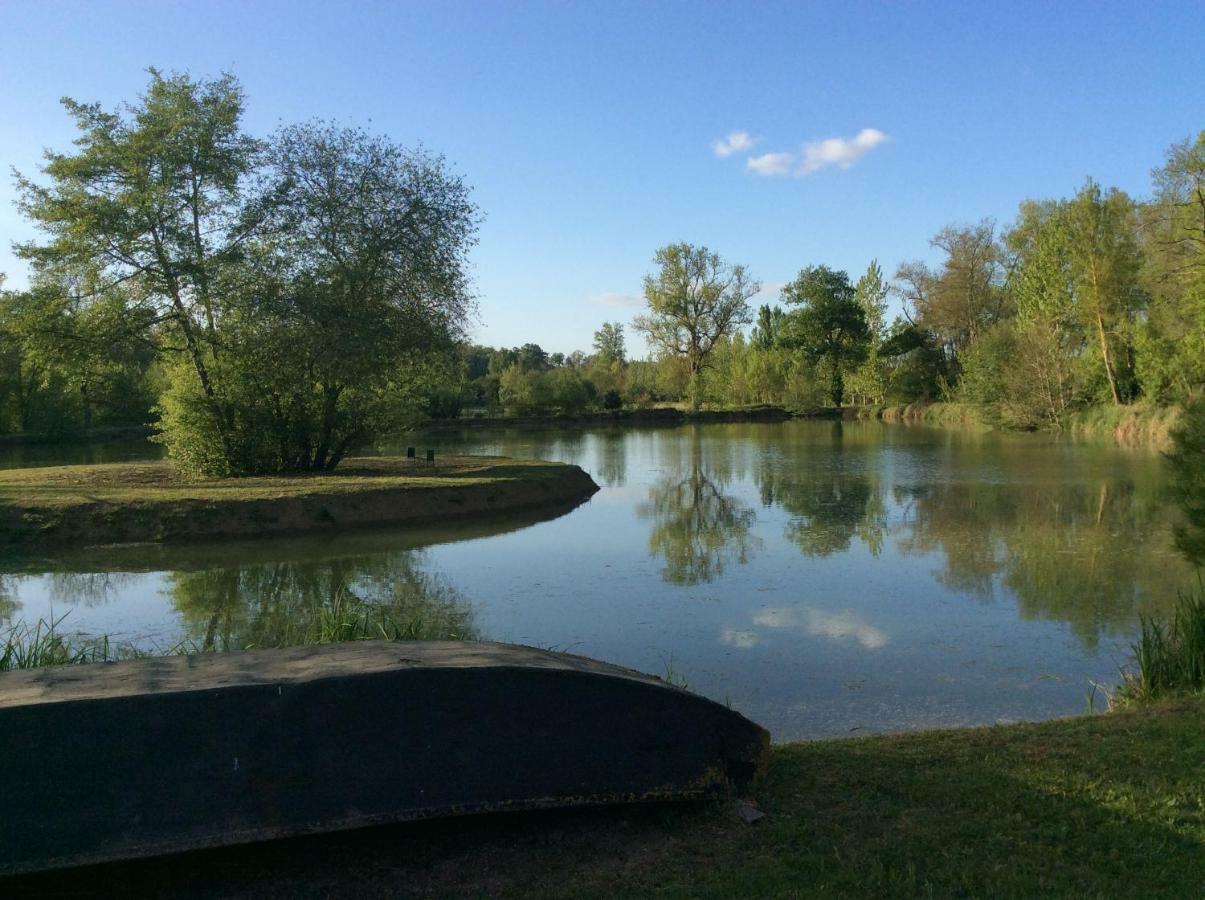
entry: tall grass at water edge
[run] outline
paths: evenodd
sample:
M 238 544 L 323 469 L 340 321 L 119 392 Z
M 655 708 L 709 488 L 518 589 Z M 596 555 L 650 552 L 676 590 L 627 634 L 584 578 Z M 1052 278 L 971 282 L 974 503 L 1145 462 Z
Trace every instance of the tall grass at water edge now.
M 1171 695 L 1205 693 L 1205 579 L 1195 588 L 1181 594 L 1171 620 L 1166 623 L 1143 617 L 1139 636 L 1132 646 L 1136 670 L 1123 673 L 1123 682 L 1117 693 L 1117 700 L 1124 704 L 1146 703 Z
M 146 649 L 114 641 L 107 636 L 93 638 L 67 633 L 61 627 L 64 616 L 31 624 L 19 622 L 0 633 L 0 672 L 49 666 L 83 664 L 152 657 L 185 655 L 214 652 L 217 648 L 186 639 L 165 648 Z M 397 641 L 430 639 L 430 624 L 418 613 L 400 618 L 385 610 L 347 609 L 337 602 L 321 609 L 313 619 L 303 625 L 287 627 L 267 640 L 242 648 L 302 646 L 365 640 L 392 640 Z M 449 639 L 473 637 L 467 633 L 439 635 Z

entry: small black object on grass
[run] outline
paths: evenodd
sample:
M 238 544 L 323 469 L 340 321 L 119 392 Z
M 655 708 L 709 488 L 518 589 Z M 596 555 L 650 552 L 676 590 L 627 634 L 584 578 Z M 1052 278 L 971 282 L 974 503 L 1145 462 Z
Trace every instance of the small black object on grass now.
M 429 464 L 434 464 L 435 457 L 435 453 L 433 449 L 428 449 L 426 452 L 426 462 Z
M 412 459 L 416 457 L 416 447 L 407 447 L 406 453 L 406 457 Z

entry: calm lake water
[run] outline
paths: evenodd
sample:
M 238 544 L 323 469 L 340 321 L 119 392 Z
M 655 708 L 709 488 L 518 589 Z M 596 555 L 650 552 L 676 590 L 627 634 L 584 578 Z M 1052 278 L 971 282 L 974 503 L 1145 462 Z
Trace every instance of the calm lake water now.
M 798 422 L 647 429 L 485 432 L 429 436 L 417 442 L 444 454 L 470 452 L 571 461 L 588 470 L 603 489 L 588 502 L 550 521 L 529 515 L 444 527 L 179 547 L 110 548 L 0 560 L 0 617 L 28 621 L 65 615 L 61 628 L 156 648 L 188 642 L 216 647 L 269 643 L 302 635 L 322 618 L 355 616 L 383 607 L 421 637 L 481 637 L 563 649 L 671 677 L 762 722 L 780 740 L 1052 717 L 1082 712 L 1094 682 L 1114 686 L 1141 616 L 1165 612 L 1192 576 L 1173 548 L 1163 465 L 1158 455 L 1029 435 L 1000 435 L 883 424 Z M 51 461 L 26 447 L 23 464 Z

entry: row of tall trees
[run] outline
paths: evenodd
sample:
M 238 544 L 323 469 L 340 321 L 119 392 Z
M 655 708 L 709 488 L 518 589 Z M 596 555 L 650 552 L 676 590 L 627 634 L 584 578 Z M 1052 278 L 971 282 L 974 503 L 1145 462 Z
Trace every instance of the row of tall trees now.
M 591 352 L 550 353 L 532 342 L 516 348 L 482 348 L 464 340 L 474 303 L 465 271 L 480 217 L 465 185 L 442 159 L 358 130 L 313 123 L 285 127 L 263 140 L 242 129 L 243 93 L 233 76 L 199 80 L 151 71 L 146 94 L 116 110 L 65 100 L 79 134 L 72 152 L 48 152 L 40 177 L 18 177 L 21 210 L 42 236 L 16 248 L 34 274 L 27 290 L 0 292 L 0 431 L 52 432 L 101 425 L 154 423 L 177 462 L 205 475 L 331 469 L 350 451 L 423 415 L 451 416 L 469 408 L 519 413 L 574 412 L 667 402 L 833 406 L 957 399 L 978 406 L 988 418 L 1013 427 L 1059 427 L 1074 411 L 1093 404 L 1180 403 L 1205 389 L 1205 134 L 1171 147 L 1146 201 L 1090 180 L 1070 198 L 1024 202 L 1007 229 L 990 221 L 945 227 L 931 240 L 936 262 L 904 262 L 889 280 L 876 261 L 858 279 L 819 263 L 805 266 L 772 303 L 752 308 L 761 285 L 748 269 L 705 247 L 678 242 L 659 249 L 643 285 L 646 310 L 631 323 L 653 352 L 648 360 L 630 360 L 623 325 L 605 322 L 595 334 Z
M 679 376 L 659 379 L 660 399 L 687 400 L 695 410 L 705 401 L 726 404 L 777 403 L 793 406 L 905 403 L 943 399 L 972 403 L 989 419 L 1014 428 L 1060 427 L 1074 411 L 1096 404 L 1122 406 L 1142 399 L 1159 404 L 1190 402 L 1205 390 L 1205 132 L 1172 147 L 1154 175 L 1153 197 L 1143 202 L 1089 180 L 1070 198 L 1023 202 L 1013 225 L 1002 230 L 992 221 L 943 227 L 930 242 L 940 257 L 935 264 L 911 260 L 900 265 L 889 282 L 875 261 L 854 284 L 848 274 L 820 264 L 806 267 L 780 291 L 779 303 L 753 310 L 749 303 L 761 286 L 744 265 L 731 264 L 709 249 L 679 242 L 656 251 L 654 272 L 644 279 L 647 310 L 632 322 L 653 351 L 654 364 Z M 889 324 L 886 313 L 893 297 L 901 313 Z
M 933 398 L 942 359 L 917 327 L 898 322 L 888 329 L 885 324 L 888 287 L 876 261 L 855 285 L 846 273 L 821 265 L 807 267 L 781 291 L 782 306 L 762 305 L 754 316 L 749 301 L 761 288 L 745 267 L 728 263 L 708 248 L 681 243 L 664 247 L 655 254 L 656 271 L 645 278 L 646 313 L 636 317 L 632 327 L 643 334 L 652 352 L 648 360 L 628 360 L 623 324 L 605 322 L 594 335 L 593 353 L 550 354 L 534 343 L 505 350 L 470 345 L 461 349 L 466 386 L 455 388 L 435 414 L 454 414 L 465 407 L 516 413 L 576 413 L 593 408 L 612 409 L 684 401 L 697 410 L 705 401 L 724 405 L 777 404 L 796 407 L 841 406 L 848 400 L 882 402 L 889 396 Z M 742 327 L 756 321 L 747 339 Z

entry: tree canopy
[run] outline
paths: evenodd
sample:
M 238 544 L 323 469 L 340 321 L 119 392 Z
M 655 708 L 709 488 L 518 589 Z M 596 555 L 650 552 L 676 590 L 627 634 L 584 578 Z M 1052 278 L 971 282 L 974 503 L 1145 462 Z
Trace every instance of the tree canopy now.
M 104 309 L 124 330 L 149 342 L 167 373 L 168 389 L 159 402 L 161 438 L 180 465 L 205 475 L 334 468 L 349 449 L 367 442 L 413 407 L 440 366 L 432 355 L 451 349 L 474 305 L 466 275 L 466 255 L 475 238 L 478 215 L 464 184 L 439 157 L 403 148 L 357 129 L 314 124 L 284 127 L 264 142 L 242 132 L 243 94 L 233 75 L 210 80 L 152 72 L 146 94 L 113 112 L 71 100 L 63 101 L 81 133 L 74 154 L 47 153 L 43 182 L 19 178 L 22 211 L 47 237 L 18 247 L 32 264 L 40 290 L 64 294 L 80 318 Z
M 700 378 L 709 357 L 718 341 L 733 334 L 737 328 L 752 321 L 748 299 L 760 290 L 760 283 L 752 278 L 744 265 L 730 265 L 705 247 L 679 243 L 660 248 L 654 257 L 658 270 L 644 278 L 644 293 L 649 313 L 636 317 L 632 326 L 645 335 L 650 345 L 685 362 L 690 380 L 692 408 L 697 409 L 702 401 Z
M 845 374 L 864 361 L 868 353 L 871 335 L 863 308 L 859 303 L 856 290 L 850 283 L 847 273 L 820 265 L 805 268 L 782 291 L 783 302 L 798 308 L 791 313 L 787 330 L 789 344 L 799 348 L 813 365 L 822 365 L 827 372 L 832 403 L 839 408 L 843 405 Z

